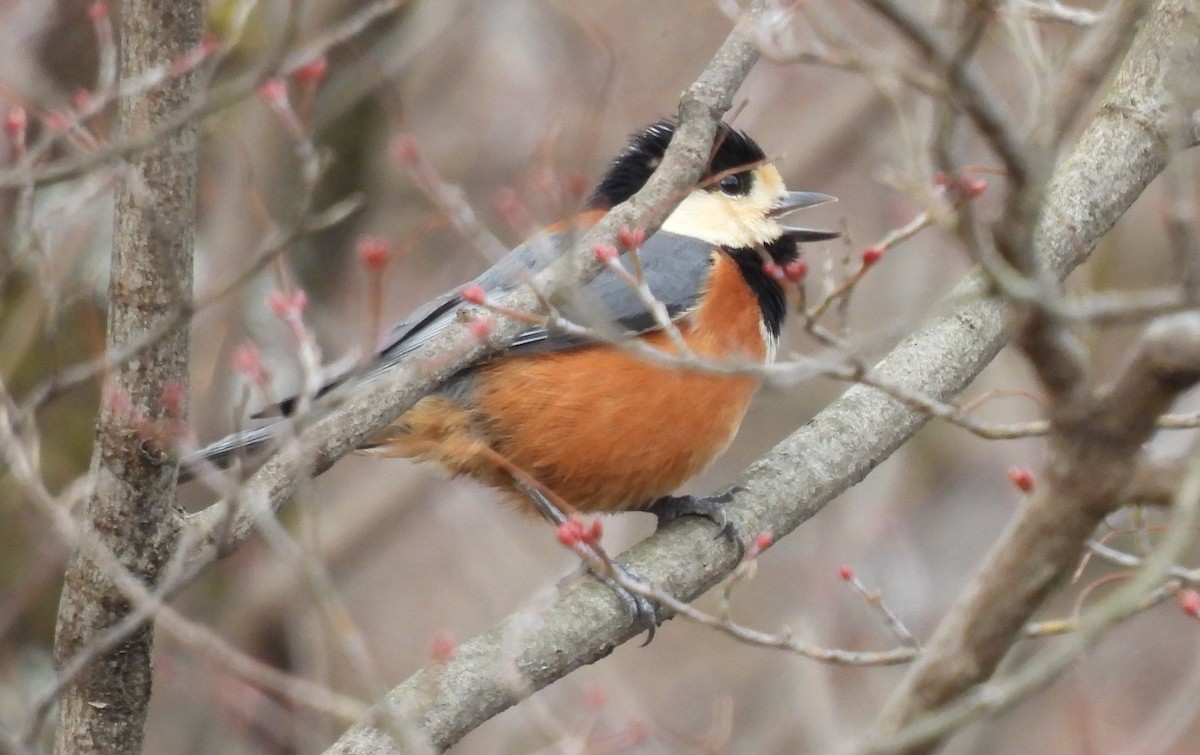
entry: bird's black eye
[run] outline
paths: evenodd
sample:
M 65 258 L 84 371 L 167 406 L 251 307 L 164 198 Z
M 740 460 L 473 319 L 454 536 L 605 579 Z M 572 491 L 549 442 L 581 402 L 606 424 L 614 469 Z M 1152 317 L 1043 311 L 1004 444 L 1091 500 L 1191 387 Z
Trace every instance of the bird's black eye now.
M 718 187 L 722 193 L 732 196 L 743 195 L 748 193 L 750 184 L 750 174 L 747 172 L 725 175 L 718 183 Z

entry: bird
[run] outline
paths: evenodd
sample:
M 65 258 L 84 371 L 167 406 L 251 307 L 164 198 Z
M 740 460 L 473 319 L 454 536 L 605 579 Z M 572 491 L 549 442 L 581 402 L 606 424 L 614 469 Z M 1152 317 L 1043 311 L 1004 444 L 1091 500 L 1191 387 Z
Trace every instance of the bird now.
M 703 470 L 732 442 L 761 380 L 752 370 L 685 369 L 669 362 L 685 348 L 694 358 L 719 364 L 764 365 L 774 360 L 789 304 L 778 270 L 800 258 L 800 244 L 835 239 L 839 232 L 787 226 L 780 219 L 788 213 L 836 200 L 822 192 L 788 191 L 778 169 L 749 135 L 721 122 L 703 176 L 653 234 L 619 259 L 638 270 L 677 332 L 669 332 L 628 279 L 609 265 L 587 284 L 553 302 L 562 316 L 587 327 L 563 332 L 547 323 L 531 324 L 507 348 L 456 374 L 365 444 L 362 453 L 432 462 L 453 475 L 466 475 L 501 491 L 508 502 L 560 524 L 570 515 L 656 509 L 662 518 L 698 513 L 729 529 L 721 500 L 671 495 Z M 677 127 L 665 118 L 636 131 L 616 156 L 577 215 L 534 236 L 481 275 L 422 306 L 388 332 L 370 363 L 325 387 L 373 377 L 404 360 L 459 319 L 473 290 L 495 295 L 512 290 L 574 244 L 579 235 L 642 188 L 660 165 Z M 199 452 L 205 460 L 216 461 L 271 438 L 271 426 L 232 436 Z M 658 351 L 665 359 L 647 360 L 628 345 Z M 296 405 L 292 400 L 279 405 L 285 414 Z

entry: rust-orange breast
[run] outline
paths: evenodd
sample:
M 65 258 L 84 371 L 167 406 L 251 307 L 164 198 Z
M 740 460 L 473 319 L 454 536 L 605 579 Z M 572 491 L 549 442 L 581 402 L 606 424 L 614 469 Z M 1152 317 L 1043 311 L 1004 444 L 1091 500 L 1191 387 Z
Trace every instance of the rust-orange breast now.
M 700 471 L 731 442 L 757 386 L 757 379 L 747 375 L 726 375 L 653 364 L 619 348 L 596 346 L 561 352 L 498 360 L 482 368 L 476 382 L 476 408 L 491 447 L 583 511 L 611 511 L 644 506 L 667 494 Z M 733 262 L 722 254 L 715 261 L 707 290 L 696 310 L 679 323 L 683 339 L 698 356 L 716 361 L 725 359 L 763 361 L 767 352 L 758 304 Z M 674 350 L 669 338 L 661 332 L 642 336 L 643 343 L 670 354 Z
M 500 358 L 479 368 L 461 396 L 431 395 L 420 402 L 377 439 L 368 452 L 378 455 L 416 457 L 435 462 L 454 474 L 466 474 L 516 494 L 509 476 L 496 462 L 496 453 L 526 472 L 581 511 L 615 511 L 647 506 L 698 473 L 732 441 L 759 381 L 754 376 L 725 374 L 654 364 L 619 348 L 599 345 L 564 351 Z M 768 353 L 758 303 L 733 262 L 722 253 L 713 262 L 713 271 L 698 307 L 678 323 L 684 341 L 696 355 L 710 360 L 763 361 Z M 675 350 L 668 336 L 658 331 L 641 337 L 642 343 L 669 354 Z M 528 507 L 522 495 L 514 494 L 509 499 Z

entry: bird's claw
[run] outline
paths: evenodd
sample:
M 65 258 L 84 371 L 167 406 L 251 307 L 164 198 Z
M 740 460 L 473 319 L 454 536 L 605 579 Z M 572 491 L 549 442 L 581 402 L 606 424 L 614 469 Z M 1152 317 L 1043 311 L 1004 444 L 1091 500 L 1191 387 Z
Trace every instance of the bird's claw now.
M 716 537 L 726 536 L 733 542 L 744 549 L 744 542 L 736 523 L 728 517 L 726 507 L 738 490 L 734 489 L 719 496 L 701 498 L 689 495 L 679 496 L 668 496 L 658 499 L 649 510 L 657 516 L 659 529 L 684 514 L 704 517 L 715 524 L 719 530 Z
M 647 633 L 646 639 L 642 644 L 643 648 L 653 640 L 660 619 L 657 606 L 653 601 L 645 596 L 630 590 L 622 584 L 621 580 L 640 582 L 644 581 L 629 567 L 616 562 L 610 562 L 614 575 L 596 574 L 621 600 L 634 618 L 635 625 Z

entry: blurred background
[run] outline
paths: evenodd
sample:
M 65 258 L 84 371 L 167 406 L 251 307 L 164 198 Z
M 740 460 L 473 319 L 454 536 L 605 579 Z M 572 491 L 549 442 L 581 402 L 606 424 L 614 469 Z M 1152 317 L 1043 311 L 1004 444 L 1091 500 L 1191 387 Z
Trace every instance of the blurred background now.
M 309 213 L 357 195 L 363 208 L 343 222 L 286 246 L 279 263 L 200 311 L 193 322 L 192 425 L 202 443 L 240 426 L 247 387 L 231 361 L 239 343 L 260 346 L 279 396 L 299 382 L 295 343 L 265 301 L 283 280 L 308 292 L 308 319 L 329 362 L 352 356 L 374 339 L 367 273 L 354 250 L 364 234 L 389 240 L 394 257 L 383 273 L 383 323 L 486 268 L 488 260 L 434 205 L 390 147 L 403 134 L 447 183 L 461 190 L 481 223 L 508 247 L 525 236 L 503 209 L 515 197 L 540 225 L 571 212 L 633 130 L 668 114 L 731 29 L 730 0 L 413 0 L 329 52 L 323 81 L 289 80 L 289 99 L 325 163 Z M 503 508 L 492 491 L 408 462 L 350 457 L 307 486 L 283 519 L 332 575 L 368 650 L 376 681 L 391 687 L 431 661 L 434 645 L 475 636 L 516 610 L 536 611 L 576 563 L 548 527 Z M 945 424 L 932 424 L 862 482 L 764 555 L 756 578 L 736 591 L 735 617 L 767 632 L 789 627 L 804 640 L 830 647 L 883 650 L 896 645 L 883 623 L 838 577 L 846 564 L 924 639 L 1010 516 L 1020 496 L 1005 474 L 1010 465 L 1039 468 L 1039 441 L 986 442 Z M 457 746 L 455 752 L 812 752 L 834 747 L 864 733 L 904 668 L 839 668 L 753 646 L 677 619 L 665 625 L 649 648 L 630 643 L 484 725 Z M 851 3 L 782 2 L 762 38 L 768 52 L 739 93 L 735 119 L 776 161 L 790 188 L 834 193 L 841 201 L 806 214 L 802 224 L 842 229 L 843 240 L 807 247 L 810 295 L 820 296 L 857 265 L 861 250 L 937 203 L 930 159 L 932 101 L 902 80 L 916 58 L 890 32 Z M 1186 752 L 1200 728 L 1200 645 L 1195 622 L 1168 604 L 1120 626 L 1054 686 L 1000 718 L 969 727 L 952 739 L 946 752 Z M 48 375 L 102 350 L 113 174 L 101 170 L 38 190 L 33 209 L 34 251 L 6 256 L 0 299 L 0 378 L 18 400 Z M 211 115 L 204 123 L 195 291 L 203 299 L 243 271 L 267 235 L 296 225 L 305 180 L 295 137 L 263 99 L 252 95 Z M 191 585 L 174 604 L 256 658 L 366 700 L 376 691 L 344 658 L 344 644 L 300 570 L 256 540 Z M 293 706 L 207 661 L 160 630 L 148 753 L 303 753 L 321 751 L 345 724 Z M 67 555 L 15 482 L 0 473 L 0 725 L 20 727 L 31 695 L 48 682 L 59 577 Z M 97 39 L 83 1 L 10 0 L 1 5 L 0 105 L 27 109 L 34 134 L 96 82 Z M 953 234 L 935 226 L 889 252 L 855 292 L 840 327 L 868 358 L 877 357 L 927 318 L 971 263 Z M 1070 24 L 1032 21 L 1012 2 L 990 29 L 979 59 L 1016 123 L 1028 123 L 1042 93 L 1036 83 L 1084 32 Z M 1133 289 L 1172 281 L 1172 260 L 1161 229 L 1168 196 L 1162 182 L 1154 185 L 1071 281 L 1074 289 Z M 715 492 L 846 388 L 816 379 L 760 395 L 732 449 L 688 491 Z M 38 412 L 42 471 L 51 490 L 62 491 L 87 471 L 99 388 L 90 384 L 58 397 Z M 216 81 L 251 67 L 277 44 L 289 5 L 210 0 L 208 25 L 218 41 L 251 9 L 243 32 L 210 73 Z M 1038 417 L 1036 388 L 1019 356 L 1005 351 L 965 395 L 967 400 L 1006 391 L 979 411 L 1003 421 Z M 316 42 L 365 4 L 316 0 L 299 4 L 298 43 Z M 1043 611 L 1046 618 L 1066 615 L 1105 590 L 1110 569 L 1093 564 Z M 606 521 L 606 544 L 616 553 L 653 530 L 653 517 L 629 513 Z M 1092 335 L 1099 371 L 1119 364 L 1136 330 L 1117 328 Z M 876 63 L 870 74 L 811 60 L 839 61 L 836 40 Z M 964 126 L 956 146 L 963 164 L 995 164 Z M 85 123 L 99 144 L 113 137 L 112 107 Z M 976 202 L 980 219 L 993 218 L 1003 177 L 988 176 L 993 188 Z M 6 239 L 21 213 L 14 191 L 0 195 Z M 201 485 L 181 491 L 181 505 L 196 510 L 215 498 Z M 819 353 L 801 333 L 789 332 L 786 352 Z M 921 12 L 950 23 L 941 2 L 912 0 Z M 1187 438 L 1178 434 L 1158 441 L 1166 452 Z M 69 140 L 60 157 L 89 148 Z M 1177 170 L 1195 173 L 1193 155 Z

